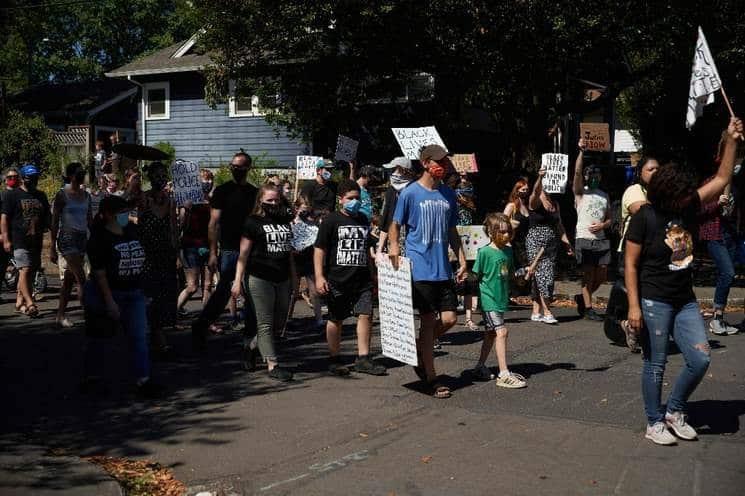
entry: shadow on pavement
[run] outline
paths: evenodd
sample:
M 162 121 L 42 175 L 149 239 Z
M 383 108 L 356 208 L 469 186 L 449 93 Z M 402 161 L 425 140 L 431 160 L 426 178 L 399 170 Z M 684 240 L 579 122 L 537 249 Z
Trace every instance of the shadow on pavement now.
M 738 432 L 740 428 L 740 424 L 739 417 L 745 414 L 745 400 L 703 400 L 689 402 L 689 422 L 697 430 L 699 434 L 709 435 L 724 434 L 734 434 Z

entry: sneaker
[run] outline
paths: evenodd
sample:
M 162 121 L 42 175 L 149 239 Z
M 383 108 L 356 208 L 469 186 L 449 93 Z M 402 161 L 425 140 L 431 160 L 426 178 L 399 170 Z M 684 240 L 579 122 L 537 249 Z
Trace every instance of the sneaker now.
M 667 412 L 665 416 L 665 424 L 680 438 L 686 440 L 693 440 L 697 439 L 697 431 L 687 423 L 687 415 L 681 412 Z
M 552 315 L 554 314 L 547 314 L 542 317 L 541 321 L 546 324 L 550 324 L 553 325 L 558 324 L 558 320 Z
M 433 350 L 441 350 L 442 348 L 442 346 L 438 339 L 435 339 L 434 342 L 433 346 Z
M 56 326 L 57 328 L 66 329 L 74 327 L 74 323 L 72 322 L 67 318 L 64 318 L 56 320 Z
M 349 368 L 340 362 L 336 361 L 331 361 L 328 368 L 330 374 L 341 377 L 348 376 L 350 372 Z
M 543 317 L 542 314 L 531 314 L 531 316 L 530 320 L 534 322 L 541 322 L 543 321 Z
M 594 309 L 590 308 L 584 314 L 584 318 L 588 320 L 595 321 L 604 321 L 603 317 L 598 314 L 597 313 Z
M 157 398 L 163 395 L 164 390 L 163 386 L 153 382 L 151 379 L 147 379 L 142 383 L 137 386 L 137 395 L 144 398 L 151 399 Z
M 186 318 L 189 316 L 189 312 L 183 308 L 179 308 L 178 310 L 177 308 L 177 314 L 179 318 Z
M 376 363 L 368 357 L 366 356 L 364 357 L 358 357 L 354 365 L 354 372 L 361 373 L 378 376 L 387 375 L 387 369 L 382 365 Z
M 238 319 L 231 322 L 230 327 L 231 331 L 236 332 L 240 332 L 244 330 L 245 328 L 245 322 L 242 320 Z
M 507 374 L 509 375 L 497 377 L 496 384 L 498 387 L 511 388 L 515 389 L 520 388 L 525 388 L 527 385 L 526 379 L 519 374 L 513 373 Z
M 577 310 L 579 314 L 582 318 L 585 314 L 586 307 L 583 296 L 580 294 L 576 294 L 574 297 L 575 302 L 577 306 Z
M 676 438 L 669 431 L 664 422 L 657 422 L 653 425 L 647 427 L 645 437 L 656 444 L 663 445 L 672 445 L 677 444 Z
M 471 374 L 478 380 L 483 381 L 488 381 L 494 379 L 494 376 L 488 367 L 483 364 L 478 364 L 471 370 Z
M 282 382 L 290 382 L 293 378 L 293 374 L 290 370 L 283 368 L 279 366 L 276 366 L 268 373 L 269 377 Z
M 640 351 L 637 334 L 633 330 L 629 325 L 627 320 L 623 320 L 619 324 L 624 332 L 627 345 L 631 353 L 639 353 Z

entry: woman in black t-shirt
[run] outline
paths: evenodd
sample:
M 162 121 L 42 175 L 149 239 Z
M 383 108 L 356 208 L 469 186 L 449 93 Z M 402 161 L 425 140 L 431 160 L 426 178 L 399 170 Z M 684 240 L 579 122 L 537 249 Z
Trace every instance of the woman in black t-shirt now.
M 110 334 L 112 321 L 120 323 L 124 332 L 131 341 L 133 352 L 134 372 L 139 393 L 145 396 L 156 396 L 161 388 L 150 380 L 150 361 L 147 340 L 147 323 L 145 299 L 141 278 L 146 255 L 139 241 L 136 226 L 129 221 L 130 204 L 121 197 L 111 195 L 102 200 L 88 240 L 87 251 L 91 267 L 90 278 L 84 288 L 84 300 L 87 328 L 86 333 L 89 339 L 86 351 L 86 383 L 95 374 L 102 363 L 104 342 L 100 338 Z
M 254 209 L 245 222 L 240 243 L 240 251 L 231 292 L 236 299 L 247 288 L 247 303 L 251 305 L 257 321 L 257 336 L 244 336 L 244 351 L 247 368 L 252 369 L 255 364 L 257 346 L 267 364 L 269 376 L 280 381 L 288 381 L 292 379 L 292 372 L 279 366 L 274 344 L 274 336 L 283 328 L 287 318 L 291 288 L 290 277 L 295 278 L 295 270 L 291 255 L 292 230 L 286 204 L 277 187 L 271 184 L 266 184 L 260 188 Z M 244 285 L 244 274 L 248 275 Z M 254 326 L 245 326 L 248 330 Z
M 742 121 L 732 117 L 727 130 L 727 141 L 720 166 L 715 177 L 697 189 L 695 179 L 680 172 L 675 164 L 667 164 L 659 168 L 648 185 L 647 193 L 649 204 L 642 206 L 632 218 L 626 234 L 625 255 L 625 279 L 629 303 L 628 322 L 633 332 L 640 333 L 644 322 L 645 331 L 641 337 L 643 357 L 642 391 L 648 423 L 645 437 L 658 444 L 676 444 L 676 439 L 667 428 L 671 428 L 680 439 L 695 440 L 698 434 L 686 421 L 687 400 L 705 374 L 710 361 L 710 352 L 704 324 L 693 290 L 692 266 L 693 256 L 693 243 L 691 233 L 700 205 L 720 195 L 732 177 L 737 141 L 743 137 Z M 661 405 L 661 391 L 667 356 L 668 337 L 671 333 L 687 364 L 676 379 L 664 412 Z

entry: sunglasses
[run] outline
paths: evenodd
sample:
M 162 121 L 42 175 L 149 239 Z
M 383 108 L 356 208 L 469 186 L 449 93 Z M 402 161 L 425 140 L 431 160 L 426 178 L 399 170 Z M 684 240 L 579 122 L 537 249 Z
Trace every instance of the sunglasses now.
M 17 179 L 21 176 L 17 175 L 8 175 L 4 178 L 7 180 L 12 179 Z

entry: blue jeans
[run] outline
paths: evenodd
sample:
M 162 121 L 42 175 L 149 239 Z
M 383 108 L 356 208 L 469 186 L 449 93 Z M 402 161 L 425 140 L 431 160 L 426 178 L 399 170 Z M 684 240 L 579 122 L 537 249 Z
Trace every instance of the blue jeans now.
M 717 269 L 717 278 L 714 299 L 714 309 L 725 309 L 729 293 L 735 275 L 734 262 L 736 254 L 736 244 L 730 233 L 726 230 L 723 230 L 723 239 L 707 241 L 707 246 L 708 252 L 714 262 Z
M 668 352 L 668 340 L 671 333 L 685 360 L 685 366 L 675 381 L 674 385 L 667 402 L 667 412 L 685 412 L 688 399 L 707 371 L 710 361 L 710 351 L 703 319 L 697 301 L 692 301 L 681 306 L 675 306 L 654 300 L 642 299 L 641 304 L 645 328 L 641 341 L 643 352 L 642 392 L 649 426 L 664 420 L 664 413 L 661 403 L 661 392 Z
M 194 324 L 195 328 L 205 329 L 211 324 L 215 322 L 223 312 L 231 297 L 231 289 L 235 274 L 239 252 L 238 250 L 222 250 L 220 254 L 220 271 L 219 280 L 217 285 Z
M 128 338 L 132 352 L 134 377 L 139 380 L 150 377 L 151 371 L 147 336 L 148 332 L 145 297 L 141 289 L 124 291 L 112 290 L 112 297 L 119 308 L 120 318 L 124 333 Z M 97 375 L 92 372 L 104 370 L 106 351 L 113 339 L 109 338 L 96 338 L 88 337 L 86 346 L 85 359 L 86 374 Z M 84 305 L 102 309 L 106 306 L 95 282 L 89 280 L 85 285 L 84 292 Z

